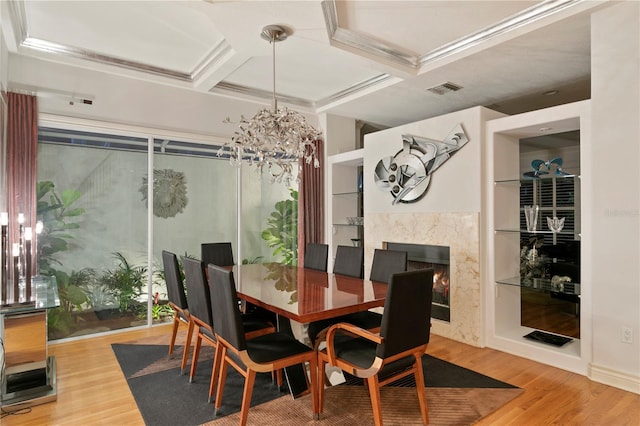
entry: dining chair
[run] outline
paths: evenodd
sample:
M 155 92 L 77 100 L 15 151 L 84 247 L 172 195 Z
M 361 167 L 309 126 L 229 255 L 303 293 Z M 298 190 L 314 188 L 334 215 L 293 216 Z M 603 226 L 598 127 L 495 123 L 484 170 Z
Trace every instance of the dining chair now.
M 201 259 L 206 266 L 210 263 L 220 266 L 231 266 L 235 265 L 233 257 L 233 251 L 231 242 L 218 242 L 214 243 L 201 243 Z
M 388 283 L 392 274 L 407 271 L 408 255 L 406 251 L 375 249 L 374 252 L 370 274 L 370 281 Z M 348 315 L 345 321 L 364 329 L 372 331 L 378 331 L 380 327 L 382 319 L 382 315 L 377 312 L 367 310 Z
M 168 356 L 173 353 L 176 338 L 178 329 L 182 323 L 188 327 L 189 321 L 189 313 L 187 300 L 186 298 L 182 276 L 179 265 L 177 255 L 169 251 L 163 250 L 162 255 L 163 266 L 169 304 L 174 311 L 173 320 L 172 335 L 168 352 Z M 186 340 L 183 351 L 188 352 L 191 344 L 191 340 Z
M 233 258 L 233 251 L 231 242 L 218 242 L 214 243 L 201 243 L 201 259 L 205 265 L 212 264 L 223 267 L 236 265 Z M 250 313 L 255 317 L 261 317 L 265 321 L 275 321 L 274 316 L 255 305 L 249 302 L 242 302 L 243 309 L 246 313 Z
M 189 381 L 192 382 L 196 371 L 201 346 L 203 339 L 215 347 L 217 347 L 217 342 L 213 330 L 213 320 L 211 308 L 211 301 L 208 283 L 204 277 L 206 272 L 204 268 L 204 263 L 197 259 L 182 257 L 185 277 L 185 282 L 187 293 L 187 299 L 190 309 L 190 320 L 187 332 L 187 338 L 190 342 L 195 329 L 196 331 L 196 340 L 193 352 L 189 377 Z M 181 374 L 185 371 L 188 358 L 187 351 L 184 351 L 181 367 Z
M 334 260 L 333 273 L 358 278 L 363 278 L 364 270 L 364 251 L 363 247 L 357 247 L 338 245 L 336 249 L 336 255 Z M 315 321 L 308 324 L 307 329 L 307 334 L 312 345 L 314 345 L 320 332 L 324 330 L 331 325 L 346 319 L 344 316 L 339 318 Z
M 309 362 L 312 409 L 314 418 L 318 416 L 317 393 L 317 360 L 315 351 L 288 334 L 275 332 L 263 335 L 247 340 L 237 303 L 237 296 L 233 273 L 234 272 L 209 264 L 208 271 L 211 284 L 211 295 L 218 348 L 215 355 L 214 368 L 219 368 L 218 383 L 216 393 L 215 410 L 216 414 L 221 405 L 228 366 L 232 367 L 245 377 L 245 381 L 239 425 L 246 425 L 256 374 L 262 372 L 273 372 L 291 366 Z
M 328 254 L 328 245 L 319 243 L 310 243 L 305 247 L 304 260 L 303 264 L 305 269 L 306 268 L 323 271 L 327 272 Z
M 202 342 L 205 341 L 217 349 L 217 340 L 215 336 L 210 287 L 207 276 L 207 270 L 203 261 L 185 257 L 183 260 L 185 276 L 185 282 L 187 286 L 187 296 L 191 310 L 190 320 L 187 339 L 191 340 L 194 328 L 197 332 L 188 381 L 192 382 L 197 368 Z M 250 317 L 242 315 L 241 319 L 248 334 L 248 338 L 275 331 L 273 324 Z M 211 401 L 215 384 L 214 367 L 212 371 L 209 396 L 209 401 Z M 187 358 L 183 356 L 182 365 L 182 371 L 186 366 Z
M 364 278 L 364 251 L 363 247 L 355 247 L 338 245 L 336 249 L 336 254 L 334 262 L 333 273 L 359 278 Z
M 358 327 L 372 331 L 378 331 L 382 320 L 382 314 L 368 310 L 345 315 L 329 320 L 323 320 L 310 323 L 307 328 L 307 333 L 310 340 L 314 346 L 323 340 L 327 327 L 338 322 L 348 322 Z M 370 275 L 370 280 L 372 281 L 388 283 L 391 275 L 395 273 L 407 271 L 407 259 L 408 255 L 406 251 L 375 249 L 372 264 Z
M 410 375 L 414 377 L 423 423 L 428 425 L 428 413 L 422 359 L 430 338 L 433 269 L 423 269 L 393 274 L 388 285 L 380 332 L 376 334 L 348 323 L 338 323 L 329 328 L 326 338 L 326 348 L 318 351 L 318 410 L 322 413 L 324 394 L 324 368 L 327 363 L 359 378 L 364 379 L 369 391 L 375 426 L 382 425 L 383 421 L 381 409 L 380 388 L 399 379 Z
M 391 275 L 399 272 L 403 272 L 407 270 L 407 259 L 408 255 L 406 251 L 375 249 L 374 252 L 369 280 L 374 281 L 388 283 Z

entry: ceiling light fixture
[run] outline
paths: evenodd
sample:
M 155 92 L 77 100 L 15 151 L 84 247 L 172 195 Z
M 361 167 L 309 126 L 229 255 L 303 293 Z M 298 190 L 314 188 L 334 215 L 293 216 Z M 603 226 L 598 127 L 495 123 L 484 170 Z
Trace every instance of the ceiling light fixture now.
M 313 163 L 315 168 L 319 167 L 319 161 L 316 155 L 315 141 L 321 138 L 322 133 L 307 123 L 302 114 L 284 107 L 278 107 L 276 98 L 275 79 L 275 43 L 286 39 L 288 34 L 284 27 L 274 25 L 270 25 L 263 28 L 260 36 L 271 43 L 273 47 L 273 90 L 272 109 L 264 108 L 259 111 L 249 121 L 242 115 L 239 124 L 239 128 L 234 134 L 230 142 L 223 145 L 218 152 L 218 157 L 228 152 L 232 163 L 238 165 L 244 160 L 257 167 L 260 172 L 266 167 L 270 173 L 273 180 L 279 182 L 284 181 L 289 182 L 294 175 L 294 165 L 296 181 L 298 177 L 299 160 L 303 159 L 308 164 Z M 223 123 L 231 123 L 230 119 L 226 118 Z

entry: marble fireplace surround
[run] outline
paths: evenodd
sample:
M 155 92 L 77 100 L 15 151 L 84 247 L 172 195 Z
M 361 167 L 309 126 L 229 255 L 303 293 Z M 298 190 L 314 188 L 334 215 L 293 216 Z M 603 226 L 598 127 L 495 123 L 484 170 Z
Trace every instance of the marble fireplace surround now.
M 432 319 L 432 333 L 470 344 L 476 346 L 480 346 L 481 320 L 480 299 L 479 213 L 422 213 L 367 213 L 364 221 L 365 231 L 365 263 L 366 267 L 365 276 L 369 275 L 374 248 L 385 248 L 386 242 L 438 245 L 450 247 L 450 297 L 451 317 L 449 323 Z

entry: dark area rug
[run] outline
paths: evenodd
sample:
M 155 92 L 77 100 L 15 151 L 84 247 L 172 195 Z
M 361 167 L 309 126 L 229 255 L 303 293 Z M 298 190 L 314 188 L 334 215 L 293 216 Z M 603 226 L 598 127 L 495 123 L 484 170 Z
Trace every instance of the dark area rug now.
M 177 347 L 171 358 L 167 357 L 168 346 L 164 345 L 126 344 L 113 344 L 112 347 L 146 424 L 154 426 L 167 425 L 233 424 L 237 424 L 244 383 L 244 378 L 229 367 L 222 406 L 214 422 L 213 404 L 207 402 L 213 352 L 213 347 L 203 346 L 194 382 L 189 384 L 188 373 L 180 377 L 181 347 Z M 509 384 L 486 376 L 426 354 L 422 359 L 429 403 L 430 425 L 457 425 L 471 424 L 492 412 L 520 394 L 522 390 Z M 259 374 L 256 380 L 249 417 L 249 424 L 265 425 L 274 424 L 313 424 L 311 403 L 309 395 L 294 400 L 273 383 L 270 374 Z M 327 389 L 323 419 L 315 424 L 322 425 L 368 424 L 371 413 L 369 398 L 361 380 L 347 375 L 345 384 Z M 383 414 L 386 424 L 413 424 L 420 421 L 415 390 L 415 382 L 410 376 L 383 388 Z M 349 401 L 345 412 L 345 400 Z
M 426 387 L 478 388 L 516 388 L 515 386 L 492 378 L 429 355 L 425 354 L 422 358 L 423 370 Z M 415 387 L 415 381 L 413 376 L 408 376 L 386 386 L 409 387 Z M 349 374 L 344 373 L 347 385 L 362 385 L 364 381 Z
M 213 403 L 208 403 L 208 397 L 213 355 L 213 348 L 209 346 L 202 347 L 196 372 L 193 382 L 189 383 L 188 371 L 190 367 L 190 362 L 184 376 L 180 376 L 180 366 L 182 354 L 182 346 L 176 346 L 171 358 L 167 357 L 168 345 L 120 344 L 112 344 L 112 348 L 128 383 L 145 423 L 150 426 L 177 425 L 185 426 L 202 424 L 215 418 Z M 218 413 L 218 418 L 239 411 L 245 379 L 230 366 L 227 376 L 222 405 Z M 252 406 L 266 402 L 285 395 L 273 382 L 270 374 L 258 374 L 252 397 Z

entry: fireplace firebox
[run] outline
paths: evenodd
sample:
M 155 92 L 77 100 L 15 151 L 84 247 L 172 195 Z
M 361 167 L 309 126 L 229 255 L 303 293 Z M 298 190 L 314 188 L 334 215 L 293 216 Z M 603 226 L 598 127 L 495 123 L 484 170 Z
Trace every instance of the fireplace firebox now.
M 450 322 L 450 249 L 446 246 L 441 246 L 404 243 L 386 242 L 386 248 L 390 250 L 407 251 L 408 264 L 407 269 L 412 270 L 430 268 L 434 270 L 433 286 L 432 317 L 443 321 Z

